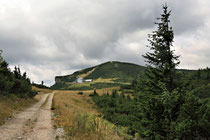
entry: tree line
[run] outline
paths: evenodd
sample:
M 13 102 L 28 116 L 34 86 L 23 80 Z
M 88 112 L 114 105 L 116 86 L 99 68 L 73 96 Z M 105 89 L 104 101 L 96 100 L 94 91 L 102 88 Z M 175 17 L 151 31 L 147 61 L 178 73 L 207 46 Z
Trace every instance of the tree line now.
M 115 124 L 128 127 L 128 134 L 133 135 L 138 134 L 140 137 L 148 139 L 210 139 L 210 112 L 209 97 L 207 100 L 203 100 L 197 97 L 193 94 L 193 88 L 191 80 L 186 78 L 183 72 L 178 72 L 176 68 L 180 63 L 179 58 L 180 57 L 174 54 L 173 45 L 174 34 L 172 27 L 169 27 L 171 11 L 168 11 L 168 6 L 163 4 L 163 12 L 158 20 L 155 24 L 157 25 L 157 30 L 152 32 L 148 37 L 149 44 L 147 47 L 151 50 L 144 55 L 143 56 L 147 64 L 147 68 L 141 78 L 132 82 L 135 86 L 135 91 L 132 96 L 133 97 L 123 95 L 123 93 L 119 95 L 113 92 L 112 95 L 106 94 L 102 96 L 93 96 L 93 99 L 97 105 L 101 108 L 105 118 Z M 209 74 L 207 70 L 207 77 Z
M 27 76 L 27 74 L 25 71 L 22 75 L 20 68 L 15 66 L 14 71 L 11 71 L 9 67 L 9 65 L 3 58 L 1 54 L 2 54 L 2 51 L 0 49 L 0 96 L 6 96 L 6 97 L 11 95 L 15 95 L 22 98 L 32 97 L 36 95 L 36 92 L 32 90 L 32 88 L 30 80 Z

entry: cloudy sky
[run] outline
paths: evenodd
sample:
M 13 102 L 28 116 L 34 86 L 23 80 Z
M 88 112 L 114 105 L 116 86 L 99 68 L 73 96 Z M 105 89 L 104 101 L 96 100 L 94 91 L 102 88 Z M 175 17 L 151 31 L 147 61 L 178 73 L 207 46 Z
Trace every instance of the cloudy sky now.
M 144 60 L 141 56 L 149 50 L 145 46 L 148 44 L 147 39 L 147 35 L 156 29 L 154 23 L 162 11 L 162 4 L 166 2 L 165 0 L 0 0 L 0 48 L 3 52 L 4 59 L 9 62 L 11 69 L 16 65 L 20 66 L 22 70 L 27 72 L 32 81 L 39 83 L 44 80 L 47 85 L 53 85 L 55 76 L 69 74 L 77 70 L 112 60 L 124 61 L 144 65 Z M 167 3 L 172 10 L 171 21 L 171 26 L 173 27 L 175 36 L 174 43 L 174 49 L 176 54 L 180 56 L 181 63 L 179 68 L 186 68 L 193 69 L 210 67 L 210 4 L 210 0 L 168 0 Z

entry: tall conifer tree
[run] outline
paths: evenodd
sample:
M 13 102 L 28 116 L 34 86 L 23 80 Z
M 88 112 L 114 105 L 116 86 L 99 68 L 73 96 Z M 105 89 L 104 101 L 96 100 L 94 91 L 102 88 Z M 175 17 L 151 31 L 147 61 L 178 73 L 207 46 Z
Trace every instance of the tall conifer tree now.
M 147 80 L 146 84 L 150 87 L 146 89 L 148 90 L 152 90 L 150 91 L 156 93 L 160 92 L 157 85 L 160 82 L 164 83 L 168 91 L 170 92 L 175 88 L 174 85 L 175 68 L 179 63 L 178 56 L 175 55 L 173 50 L 171 49 L 174 37 L 174 33 L 173 32 L 172 27 L 169 26 L 169 22 L 170 22 L 169 18 L 171 14 L 171 11 L 168 11 L 168 7 L 165 3 L 165 5 L 163 5 L 163 13 L 162 13 L 160 18 L 156 18 L 159 22 L 154 23 L 158 26 L 157 31 L 153 31 L 152 34 L 148 35 L 149 39 L 148 40 L 150 45 L 147 46 L 151 51 L 142 56 L 144 57 L 149 69 L 146 72 Z

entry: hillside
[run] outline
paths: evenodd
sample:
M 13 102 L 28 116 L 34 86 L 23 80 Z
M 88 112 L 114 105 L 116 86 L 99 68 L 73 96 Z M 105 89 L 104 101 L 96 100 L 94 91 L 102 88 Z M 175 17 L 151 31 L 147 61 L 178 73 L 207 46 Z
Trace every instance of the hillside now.
M 138 65 L 130 63 L 121 62 L 115 61 L 110 61 L 96 66 L 77 71 L 70 75 L 62 76 L 56 76 L 55 79 L 55 84 L 50 88 L 55 89 L 85 89 L 83 90 L 98 88 L 96 89 L 107 87 L 120 86 L 122 85 L 131 83 L 133 79 L 137 76 L 141 74 L 141 73 L 145 68 L 145 67 Z M 93 80 L 91 81 L 93 82 L 74 83 L 78 78 L 89 79 Z

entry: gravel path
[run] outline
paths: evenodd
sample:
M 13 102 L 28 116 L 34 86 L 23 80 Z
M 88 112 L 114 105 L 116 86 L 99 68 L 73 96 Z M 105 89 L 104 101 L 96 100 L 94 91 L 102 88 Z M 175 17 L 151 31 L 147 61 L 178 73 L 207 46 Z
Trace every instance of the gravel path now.
M 12 119 L 6 122 L 4 125 L 0 126 L 0 140 L 53 140 L 55 139 L 54 134 L 54 130 L 52 126 L 51 120 L 52 117 L 51 110 L 50 110 L 54 93 L 48 93 L 50 94 L 45 94 L 41 95 L 41 97 L 40 101 L 24 111 L 17 115 Z

